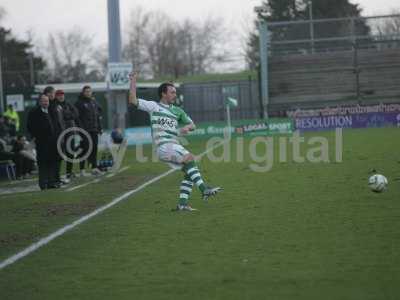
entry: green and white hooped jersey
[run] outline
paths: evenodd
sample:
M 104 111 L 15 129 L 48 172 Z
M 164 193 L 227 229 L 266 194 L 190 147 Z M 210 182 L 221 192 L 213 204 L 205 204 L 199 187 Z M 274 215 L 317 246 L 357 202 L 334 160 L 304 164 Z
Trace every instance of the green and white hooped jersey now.
M 169 143 L 179 144 L 178 138 L 179 130 L 179 125 L 187 125 L 193 122 L 189 116 L 180 108 L 176 106 L 172 105 L 167 105 L 160 103 L 152 101 L 147 101 L 142 99 L 138 99 L 138 109 L 149 113 L 151 122 L 152 134 L 154 143 L 158 146 Z

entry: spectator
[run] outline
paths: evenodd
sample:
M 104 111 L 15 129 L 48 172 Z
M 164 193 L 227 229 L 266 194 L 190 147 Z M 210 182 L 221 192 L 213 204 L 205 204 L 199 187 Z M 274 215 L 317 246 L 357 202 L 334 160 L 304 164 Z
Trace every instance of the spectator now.
M 0 138 L 0 161 L 9 160 L 14 160 L 15 157 L 13 153 L 7 150 L 7 142 L 4 140 Z
M 17 132 L 19 131 L 20 122 L 18 113 L 14 110 L 14 107 L 10 104 L 4 114 L 4 116 L 9 118 L 9 122 L 14 125 Z
M 56 141 L 57 141 L 62 132 L 65 130 L 65 125 L 63 111 L 62 107 L 55 99 L 55 90 L 53 86 L 49 86 L 44 89 L 43 93 L 48 96 L 49 100 L 49 104 L 48 111 L 52 120 L 56 137 Z M 57 185 L 65 184 L 69 182 L 67 181 L 61 180 L 60 172 L 61 170 L 61 164 L 62 160 L 60 156 L 57 151 L 56 155 L 57 162 L 55 172 L 55 180 Z
M 16 126 L 10 119 L 8 116 L 4 116 L 4 118 L 5 124 L 8 129 L 8 139 L 10 140 L 16 137 L 17 133 Z
M 29 133 L 35 138 L 37 154 L 37 161 L 39 169 L 39 186 L 42 190 L 56 188 L 60 187 L 56 180 L 56 171 L 58 158 L 59 156 L 57 152 L 57 137 L 54 124 L 49 112 L 49 98 L 44 94 L 42 94 L 39 99 L 39 105 L 31 110 L 28 115 L 28 119 L 27 124 Z
M 5 119 L 3 115 L 0 115 L 0 137 L 1 139 L 8 138 L 9 134 L 9 130 L 8 126 L 5 122 Z
M 76 127 L 78 122 L 79 112 L 75 106 L 65 101 L 65 96 L 63 90 L 57 90 L 55 93 L 56 100 L 63 110 L 63 114 L 65 126 L 66 129 Z M 75 139 L 73 138 L 75 134 L 73 131 L 65 136 L 65 142 L 69 140 L 71 144 L 69 146 L 72 151 L 75 151 Z M 67 180 L 75 176 L 72 171 L 73 167 L 72 162 L 66 161 L 66 174 Z M 66 151 L 66 155 L 71 159 L 74 159 L 74 155 L 70 151 Z M 67 145 L 64 145 L 64 150 Z
M 5 140 L 1 139 L 0 140 L 0 161 L 5 160 L 12 160 L 15 164 L 15 171 L 17 178 L 18 179 L 22 179 L 26 176 L 29 175 L 33 168 L 33 162 L 29 162 L 27 161 L 29 160 L 24 157 L 23 153 L 17 152 L 14 151 L 14 146 L 10 152 L 7 148 L 8 146 Z
M 102 175 L 103 173 L 98 169 L 97 162 L 98 139 L 98 135 L 102 133 L 101 122 L 101 108 L 96 101 L 92 94 L 91 86 L 84 86 L 78 100 L 75 105 L 78 110 L 79 114 L 79 124 L 81 128 L 89 133 L 92 144 L 92 149 L 88 158 L 88 163 L 92 166 L 92 175 Z M 82 140 L 81 145 L 83 154 L 87 153 L 89 149 L 89 141 L 85 136 L 81 136 Z M 89 175 L 85 172 L 85 160 L 80 163 L 81 176 L 85 176 Z
M 15 156 L 14 161 L 16 165 L 16 173 L 17 179 L 21 179 L 29 177 L 32 171 L 33 171 L 34 165 L 36 159 L 28 152 L 26 146 L 27 144 L 26 139 L 23 135 L 19 135 L 13 144 L 12 151 Z

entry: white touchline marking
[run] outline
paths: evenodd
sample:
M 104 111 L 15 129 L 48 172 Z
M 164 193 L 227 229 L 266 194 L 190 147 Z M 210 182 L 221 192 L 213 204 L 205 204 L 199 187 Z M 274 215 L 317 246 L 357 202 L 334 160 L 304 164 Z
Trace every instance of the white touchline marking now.
M 67 192 L 70 192 L 81 188 L 87 186 L 91 184 L 100 182 L 102 178 L 99 178 L 95 179 L 86 183 L 79 185 L 66 189 Z M 113 177 L 114 176 L 118 173 L 120 173 L 130 168 L 131 167 L 127 166 L 123 168 L 122 168 L 115 173 L 110 174 L 105 176 L 107 178 Z
M 130 166 L 126 166 L 120 169 L 115 173 L 114 174 L 123 172 L 124 171 L 130 168 Z
M 63 227 L 44 238 L 41 239 L 37 242 L 32 244 L 23 250 L 2 261 L 0 264 L 0 270 L 14 263 L 37 250 L 41 247 L 49 243 L 53 240 L 95 216 L 110 208 L 134 194 L 140 191 L 148 186 L 173 173 L 179 169 L 171 169 L 166 172 L 146 182 L 140 186 L 133 190 L 129 191 L 122 195 L 116 198 L 109 203 L 80 218 L 72 223 Z M 226 142 L 217 144 L 196 157 L 202 157 L 209 152 L 225 143 Z
M 67 192 L 73 191 L 89 185 L 95 183 L 99 182 L 101 180 L 98 178 L 96 179 L 95 179 L 84 184 L 79 185 L 66 189 Z
M 131 167 L 128 166 L 124 167 L 120 169 L 116 172 L 106 175 L 106 178 L 110 178 L 115 176 L 115 175 L 120 173 L 130 168 Z

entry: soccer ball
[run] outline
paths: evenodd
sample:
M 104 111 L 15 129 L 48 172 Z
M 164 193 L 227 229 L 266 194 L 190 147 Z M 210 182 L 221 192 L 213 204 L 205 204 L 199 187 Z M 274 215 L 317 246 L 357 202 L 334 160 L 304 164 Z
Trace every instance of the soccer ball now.
M 370 177 L 368 181 L 368 185 L 372 191 L 378 193 L 383 192 L 386 188 L 388 184 L 388 181 L 386 177 L 382 175 L 378 174 L 375 174 Z

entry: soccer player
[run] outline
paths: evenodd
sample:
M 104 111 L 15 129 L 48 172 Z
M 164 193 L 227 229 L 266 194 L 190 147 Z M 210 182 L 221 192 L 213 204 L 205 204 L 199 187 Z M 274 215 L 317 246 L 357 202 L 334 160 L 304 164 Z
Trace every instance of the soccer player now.
M 202 178 L 200 171 L 195 161 L 195 157 L 179 143 L 178 138 L 179 133 L 183 135 L 195 129 L 195 125 L 188 115 L 180 108 L 173 105 L 176 99 L 176 89 L 172 83 L 162 83 L 158 89 L 158 94 L 160 98 L 160 102 L 148 101 L 136 98 L 136 84 L 137 74 L 133 72 L 130 76 L 130 82 L 129 103 L 137 108 L 150 114 L 153 141 L 157 148 L 157 154 L 159 159 L 181 169 L 184 173 L 184 178 L 181 183 L 180 190 L 179 202 L 177 206 L 177 211 L 196 211 L 189 204 L 189 198 L 194 184 L 198 187 L 202 194 L 203 200 L 207 200 L 211 196 L 215 195 L 222 189 L 219 187 L 212 188 L 206 185 Z M 180 129 L 178 125 L 184 125 Z

